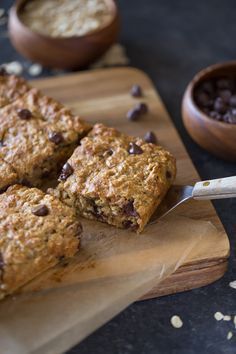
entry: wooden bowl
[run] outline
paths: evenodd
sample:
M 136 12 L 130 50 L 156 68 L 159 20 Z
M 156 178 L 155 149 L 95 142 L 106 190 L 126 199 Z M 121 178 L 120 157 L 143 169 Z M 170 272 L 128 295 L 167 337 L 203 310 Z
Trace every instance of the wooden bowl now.
M 214 120 L 202 111 L 196 104 L 193 97 L 193 93 L 196 87 L 199 83 L 208 79 L 226 75 L 227 76 L 234 76 L 236 79 L 236 61 L 229 61 L 231 62 L 222 63 L 213 65 L 204 69 L 197 74 L 190 83 L 185 91 L 182 103 L 182 116 L 185 127 L 192 138 L 196 142 L 205 149 L 213 154 L 226 160 L 236 161 L 236 125 Z
M 18 0 L 14 6 L 10 9 L 9 24 L 9 28 L 10 38 L 15 48 L 24 56 L 32 61 L 40 63 L 45 66 L 50 67 L 68 69 L 75 69 L 81 67 L 86 66 L 101 56 L 117 39 L 119 28 L 119 16 L 117 7 L 115 1 L 111 0 L 106 0 L 109 6 L 112 16 L 111 21 L 104 26 L 94 31 L 82 36 L 64 37 L 58 37 L 56 38 L 40 34 L 33 31 L 22 23 L 19 14 L 24 4 L 28 0 Z

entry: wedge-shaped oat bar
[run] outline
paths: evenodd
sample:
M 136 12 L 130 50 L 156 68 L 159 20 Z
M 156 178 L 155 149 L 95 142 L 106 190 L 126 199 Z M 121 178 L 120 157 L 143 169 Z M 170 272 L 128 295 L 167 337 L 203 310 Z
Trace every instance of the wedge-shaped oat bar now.
M 40 185 L 45 177 L 52 171 L 54 171 L 63 164 L 72 153 L 79 140 L 89 131 L 90 126 L 83 122 L 79 116 L 74 116 L 70 111 L 61 104 L 50 98 L 42 94 L 37 89 L 31 89 L 20 98 L 14 102 L 0 109 L 0 158 L 8 164 L 17 176 L 16 182 L 36 186 Z M 5 178 L 4 174 L 0 174 L 0 184 L 1 188 L 6 188 L 9 184 Z
M 0 68 L 0 108 L 1 108 L 13 102 L 17 99 L 23 96 L 26 92 L 30 90 L 31 87 L 28 84 L 24 79 L 15 75 L 8 75 L 3 68 Z
M 97 123 L 87 137 L 83 138 L 80 146 L 76 148 L 72 156 L 64 166 L 62 171 L 56 193 L 65 203 L 76 208 L 79 214 L 90 219 L 96 219 L 123 228 L 129 228 L 141 231 L 155 210 L 162 200 L 175 177 L 176 169 L 174 157 L 160 146 L 145 142 L 141 139 L 125 135 L 112 128 Z
M 0 241 L 0 298 L 12 293 L 44 271 L 57 264 L 61 259 L 72 257 L 78 250 L 82 228 L 75 215 L 72 209 L 66 206 L 57 199 L 35 188 L 29 188 L 18 185 L 15 185 L 8 188 L 6 192 L 0 195 L 0 232 L 1 236 Z

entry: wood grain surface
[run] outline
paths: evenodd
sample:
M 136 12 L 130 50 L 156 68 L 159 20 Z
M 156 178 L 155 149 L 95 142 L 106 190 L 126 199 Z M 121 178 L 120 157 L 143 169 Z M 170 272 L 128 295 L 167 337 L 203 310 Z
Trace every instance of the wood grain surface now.
M 126 133 L 142 137 L 146 132 L 151 130 L 155 132 L 161 145 L 170 150 L 177 157 L 177 167 L 178 171 L 176 184 L 192 184 L 200 179 L 185 149 L 183 144 L 168 115 L 151 81 L 145 73 L 133 68 L 114 68 L 66 75 L 55 78 L 42 79 L 33 81 L 32 85 L 40 89 L 46 94 L 59 100 L 91 123 L 100 122 L 113 126 Z M 220 278 L 225 272 L 227 268 L 227 260 L 229 253 L 229 240 L 211 203 L 204 201 L 191 201 L 180 207 L 177 211 L 179 215 L 187 216 L 191 218 L 210 221 L 222 232 L 219 239 L 219 235 L 204 238 L 200 246 L 193 251 L 186 261 L 173 275 L 168 278 L 159 286 L 143 297 L 148 298 L 187 290 L 208 284 Z M 149 105 L 149 113 L 136 122 L 127 121 L 126 115 L 127 111 L 140 101 L 145 102 Z M 134 98 L 129 94 L 132 84 L 141 84 L 145 95 L 140 99 Z

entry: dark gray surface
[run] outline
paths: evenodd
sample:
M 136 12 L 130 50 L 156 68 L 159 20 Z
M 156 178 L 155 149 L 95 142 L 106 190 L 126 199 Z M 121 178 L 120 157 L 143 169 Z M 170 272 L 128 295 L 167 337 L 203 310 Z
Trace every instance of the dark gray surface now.
M 236 59 L 236 26 L 235 17 L 236 5 L 235 0 L 217 0 L 207 1 L 185 0 L 181 1 L 161 0 L 119 0 L 122 19 L 122 25 L 121 42 L 127 49 L 131 64 L 147 72 L 154 82 L 162 97 L 200 175 L 204 179 L 236 175 L 236 164 L 224 162 L 210 155 L 194 144 L 185 131 L 181 121 L 180 108 L 182 95 L 186 85 L 195 73 L 200 69 L 208 65 L 219 61 Z M 236 332 L 231 322 L 218 322 L 213 318 L 215 311 L 221 311 L 225 314 L 236 315 L 236 290 L 231 289 L 227 284 L 232 280 L 236 279 L 235 243 L 236 221 L 236 200 L 230 200 L 219 201 L 215 204 L 218 213 L 229 235 L 231 243 L 231 254 L 229 270 L 223 278 L 210 286 L 184 293 L 137 303 L 131 306 L 76 347 L 69 352 L 74 353 L 87 354 L 91 353 L 98 354 L 110 353 L 119 354 L 133 353 L 157 354 L 161 353 L 170 354 L 193 354 L 198 353 L 221 354 L 236 353 Z M 18 59 L 25 62 L 12 48 L 7 38 L 2 37 L 4 27 L 0 27 L 0 63 Z M 175 314 L 179 314 L 185 323 L 182 329 L 176 330 L 170 324 L 170 317 Z M 230 328 L 235 336 L 228 342 L 226 336 Z M 0 6 L 7 8 L 12 1 L 2 0 Z M 43 76 L 51 73 L 46 69 Z

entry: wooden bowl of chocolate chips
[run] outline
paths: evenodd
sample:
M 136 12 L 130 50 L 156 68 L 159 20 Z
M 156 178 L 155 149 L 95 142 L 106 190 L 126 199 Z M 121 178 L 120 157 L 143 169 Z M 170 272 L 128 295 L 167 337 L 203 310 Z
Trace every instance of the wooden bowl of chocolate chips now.
M 226 160 L 236 161 L 236 61 L 222 63 L 213 65 L 204 69 L 197 74 L 189 84 L 185 92 L 182 103 L 182 115 L 184 124 L 188 132 L 195 142 L 213 154 Z
M 45 66 L 49 67 L 67 69 L 75 69 L 86 66 L 100 57 L 117 39 L 119 31 L 119 15 L 117 6 L 115 0 L 74 0 L 65 0 L 61 1 L 55 0 L 18 0 L 10 10 L 9 23 L 9 28 L 10 38 L 13 45 L 22 55 L 33 61 L 38 62 Z

